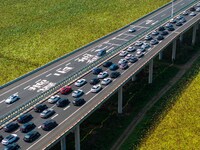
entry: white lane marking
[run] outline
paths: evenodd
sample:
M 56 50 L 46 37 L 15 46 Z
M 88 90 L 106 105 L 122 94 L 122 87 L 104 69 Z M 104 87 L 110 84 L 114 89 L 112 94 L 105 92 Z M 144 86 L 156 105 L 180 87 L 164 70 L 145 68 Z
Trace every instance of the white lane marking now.
M 150 25 L 154 25 L 159 22 L 158 20 L 153 23 Z
M 110 44 L 118 46 L 122 45 L 120 44 L 112 43 L 108 43 Z
M 84 94 L 87 95 L 92 91 L 90 90 L 86 93 Z
M 21 129 L 19 129 L 14 132 L 16 133 Z
M 160 16 L 163 17 L 167 14 L 163 14 L 163 15 Z
M 116 47 L 111 47 L 111 48 L 106 51 L 108 52 L 115 48 Z
M 53 105 L 53 106 L 49 108 L 53 109 L 53 107 L 57 106 L 55 105 Z
M 41 127 L 41 126 L 42 125 L 38 126 L 38 129 L 42 128 Z
M 67 106 L 67 107 L 63 109 L 64 111 L 68 109 L 70 106 L 71 105 Z
M 8 103 L 7 108 L 11 106 L 13 104 L 9 104 Z
M 129 40 L 121 38 L 114 38 L 118 40 L 129 41 Z
M 0 104 L 4 102 L 5 100 L 5 99 L 1 101 L 0 100 Z
M 52 117 L 50 118 L 53 119 L 59 115 L 57 114 Z
M 133 27 L 139 27 L 139 29 L 135 31 L 137 32 L 138 31 L 142 28 L 146 28 L 146 29 L 150 27 L 139 26 L 141 25 L 137 25 Z M 153 20 L 152 19 L 152 21 L 153 21 Z
M 51 73 L 45 76 L 48 77 L 53 74 Z
M 180 3 L 181 6 L 185 4 L 184 1 L 181 5 Z
M 35 82 L 36 83 L 37 83 L 41 81 L 41 79 L 40 79 Z
M 60 76 L 60 74 L 56 73 L 53 74 L 56 76 Z
M 136 37 L 135 36 L 137 35 L 131 34 L 122 34 L 125 35 L 127 36 L 125 37 L 130 36 Z
M 30 85 L 29 85 L 25 87 L 24 90 L 30 87 Z

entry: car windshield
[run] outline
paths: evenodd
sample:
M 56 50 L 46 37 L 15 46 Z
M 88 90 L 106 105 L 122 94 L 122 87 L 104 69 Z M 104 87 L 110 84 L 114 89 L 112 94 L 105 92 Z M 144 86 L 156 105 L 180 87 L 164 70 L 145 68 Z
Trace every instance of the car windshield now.
M 5 138 L 6 139 L 8 140 L 13 138 L 13 135 L 10 135 Z

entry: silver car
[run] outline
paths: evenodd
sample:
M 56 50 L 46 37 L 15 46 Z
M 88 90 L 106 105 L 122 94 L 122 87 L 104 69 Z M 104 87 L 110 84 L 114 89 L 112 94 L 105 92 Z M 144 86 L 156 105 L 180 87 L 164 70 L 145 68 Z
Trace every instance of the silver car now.
M 40 112 L 40 117 L 43 118 L 47 118 L 53 115 L 55 112 L 52 108 L 51 108 L 44 110 L 41 114 Z
M 119 55 L 119 56 L 123 57 L 127 55 L 129 53 L 126 51 L 121 51 Z
M 11 104 L 20 99 L 21 98 L 17 95 L 12 95 L 6 99 L 5 102 L 7 104 Z
M 16 135 L 18 134 L 11 134 L 9 135 L 3 139 L 1 143 L 4 145 L 8 145 L 18 140 L 20 138 Z
M 127 31 L 130 33 L 135 32 L 137 30 L 135 28 L 131 28 Z
M 83 95 L 84 94 L 83 90 L 78 89 L 78 90 L 73 91 L 72 96 L 73 97 L 77 98 Z
M 140 41 L 136 41 L 135 46 L 140 46 L 144 43 Z
M 57 102 L 60 98 L 60 96 L 58 95 L 55 95 L 51 96 L 48 100 L 48 102 L 52 104 Z
M 129 62 L 125 59 L 120 59 L 118 62 L 119 65 L 124 63 L 128 63 Z M 129 53 L 127 56 L 130 55 Z
M 108 72 L 104 71 L 105 72 L 100 72 L 97 77 L 100 79 L 101 79 L 105 78 L 109 76 Z
M 132 46 L 129 46 L 127 49 L 128 52 L 132 52 L 136 51 L 136 48 Z
M 98 93 L 102 88 L 100 84 L 96 85 L 95 85 L 91 88 L 91 92 L 94 93 Z
M 107 85 L 111 83 L 112 81 L 112 79 L 110 78 L 106 78 L 102 80 L 101 83 L 103 85 Z
M 76 81 L 75 84 L 77 87 L 80 87 L 87 83 L 86 79 L 80 79 Z

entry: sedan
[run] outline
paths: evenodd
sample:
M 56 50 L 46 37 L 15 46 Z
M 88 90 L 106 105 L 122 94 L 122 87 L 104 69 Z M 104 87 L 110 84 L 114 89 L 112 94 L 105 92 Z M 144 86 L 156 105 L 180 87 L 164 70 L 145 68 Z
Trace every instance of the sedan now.
M 40 115 L 41 118 L 47 118 L 53 115 L 54 113 L 55 115 L 55 111 L 52 109 L 51 108 L 44 110 Z
M 5 128 L 3 128 L 5 132 L 11 132 L 17 129 L 18 129 L 19 125 L 19 124 L 15 122 L 10 122 L 12 123 L 8 123 L 8 124 L 3 127 Z
M 185 18 L 181 15 L 179 15 L 175 18 L 178 20 L 182 20 L 180 19 Z
M 23 140 L 26 142 L 32 142 L 37 139 L 40 135 L 41 134 L 37 131 L 32 131 L 28 133 L 24 136 Z
M 16 150 L 20 149 L 20 146 L 18 144 L 14 143 L 8 145 L 3 149 L 6 150 Z
M 94 93 L 98 93 L 102 88 L 100 84 L 96 85 L 95 85 L 91 88 L 91 92 Z
M 196 8 L 196 11 L 199 12 L 200 12 L 200 7 Z
M 30 113 L 26 113 L 24 114 L 19 117 L 18 117 L 17 121 L 20 123 L 25 123 L 31 120 L 33 117 Z
M 41 128 L 45 131 L 49 131 L 56 127 L 58 125 L 57 122 L 51 119 L 46 121 L 42 124 Z
M 132 52 L 136 51 L 136 48 L 132 46 L 128 47 L 127 50 L 128 52 Z
M 34 109 L 35 112 L 39 112 L 39 113 L 48 108 L 46 104 L 39 104 L 35 106 Z
M 174 18 L 173 18 L 168 22 L 175 24 L 176 23 L 176 19 Z
M 165 27 L 164 26 L 160 26 L 158 29 L 158 31 L 164 31 L 165 29 Z
M 71 102 L 74 104 L 72 105 L 76 106 L 80 106 L 84 104 L 85 102 L 86 101 L 82 98 L 77 98 Z
M 3 139 L 1 143 L 4 145 L 8 145 L 14 143 L 15 142 L 20 138 L 16 135 L 18 134 L 11 134 L 9 135 Z
M 168 23 L 164 25 L 166 26 L 164 27 L 169 28 L 174 26 L 170 23 Z
M 84 94 L 83 90 L 77 89 L 79 90 L 73 91 L 72 96 L 73 97 L 77 98 L 78 97 L 82 96 Z
M 132 33 L 136 31 L 136 29 L 135 28 L 131 28 L 127 31 L 130 33 Z
M 140 46 L 144 43 L 141 41 L 136 41 L 135 44 L 135 46 Z
M 106 78 L 102 80 L 101 83 L 103 85 L 107 85 L 111 83 L 112 81 L 112 79 L 110 78 Z
M 142 43 L 144 44 L 140 47 L 146 49 L 150 48 L 150 45 L 147 43 Z
M 120 76 L 120 72 L 112 72 L 110 75 L 111 78 L 116 78 Z
M 154 30 L 151 34 L 154 36 L 158 35 L 160 33 L 158 31 Z
M 101 81 L 97 78 L 93 78 L 90 82 L 91 85 L 95 85 L 99 83 Z
M 76 81 L 75 84 L 77 87 L 80 87 L 86 84 L 87 83 L 86 79 L 80 79 Z
M 123 57 L 127 55 L 129 53 L 126 51 L 121 51 L 119 55 L 121 57 Z
M 190 10 L 191 11 L 195 11 L 196 10 L 195 7 L 191 7 Z
M 179 22 L 184 23 L 187 21 L 185 20 L 187 19 L 183 18 L 179 20 Z
M 182 11 L 184 12 L 181 14 L 185 16 L 189 14 L 187 10 L 186 11 Z
M 36 126 L 33 122 L 29 122 L 24 124 L 20 127 L 20 131 L 24 133 L 26 133 L 34 129 Z
M 161 35 L 159 35 L 158 37 L 157 35 L 157 40 L 160 41 L 164 39 L 165 38 Z
M 200 7 L 200 2 L 195 6 Z
M 106 54 L 106 50 L 104 49 L 102 49 L 98 51 L 97 56 L 100 56 L 98 57 L 105 55 Z
M 130 57 L 128 61 L 132 63 L 136 63 L 134 62 L 138 61 L 137 57 L 133 56 L 134 57 Z
M 60 90 L 60 93 L 63 94 L 67 94 L 71 92 L 72 91 L 71 86 L 64 86 L 66 87 L 62 87 Z
M 136 56 L 138 58 L 140 58 L 144 56 L 144 53 L 140 51 L 137 51 Z
M 111 66 L 112 64 L 112 62 L 108 61 L 104 63 L 103 62 L 103 67 L 106 67 L 107 68 Z
M 194 12 L 192 12 L 188 15 L 192 16 L 196 16 L 196 13 Z
M 98 75 L 99 73 L 103 71 L 101 68 L 93 68 L 92 72 L 94 75 Z
M 137 51 L 138 53 L 138 51 L 143 52 L 147 51 L 144 49 L 146 48 L 140 47 L 142 48 L 138 48 Z
M 174 31 L 175 30 L 174 27 L 170 27 L 166 29 L 169 31 Z
M 64 107 L 68 105 L 70 103 L 68 99 L 61 99 L 57 101 L 56 104 L 57 107 Z
M 109 76 L 108 72 L 104 71 L 104 72 L 99 73 L 97 77 L 97 78 L 102 79 L 103 79 Z
M 52 104 L 56 103 L 60 98 L 60 96 L 58 95 L 52 95 L 54 96 L 50 96 L 52 97 L 48 99 L 48 102 Z
M 168 35 L 168 31 L 163 31 L 162 30 L 161 35 L 166 36 L 164 35 Z
M 180 21 L 176 23 L 176 26 L 182 26 L 182 23 Z
M 146 35 L 144 39 L 148 41 L 152 39 L 152 36 L 148 35 Z
M 118 62 L 119 65 L 124 63 L 128 63 L 129 62 L 125 59 L 120 59 Z M 129 53 L 127 56 L 130 55 Z
M 123 70 L 127 69 L 129 67 L 128 64 L 129 63 L 122 63 L 124 64 L 120 64 L 119 67 Z
M 158 44 L 158 41 L 155 39 L 151 40 L 150 43 L 152 45 L 154 45 Z
M 119 68 L 117 64 L 113 64 L 108 68 L 112 71 L 114 71 L 118 69 Z
M 131 54 L 128 54 L 125 58 L 127 60 L 128 60 L 135 55 Z M 125 62 L 128 63 L 128 61 Z M 122 64 L 122 63 L 121 62 L 121 64 Z M 124 64 L 124 63 L 123 62 L 123 64 Z
M 11 95 L 10 97 L 5 100 L 6 105 L 7 104 L 11 104 L 20 99 L 21 98 L 17 95 Z

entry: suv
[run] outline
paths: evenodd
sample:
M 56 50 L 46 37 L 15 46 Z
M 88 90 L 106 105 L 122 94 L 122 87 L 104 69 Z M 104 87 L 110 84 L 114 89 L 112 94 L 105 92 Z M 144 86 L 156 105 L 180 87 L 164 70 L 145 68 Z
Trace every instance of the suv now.
M 34 129 L 36 126 L 33 122 L 29 122 L 24 124 L 20 127 L 20 131 L 24 133 L 26 133 Z
M 40 113 L 44 110 L 48 108 L 46 105 L 47 104 L 39 104 L 35 106 L 34 109 L 35 112 L 39 112 Z
M 37 139 L 40 135 L 41 134 L 37 131 L 32 131 L 28 133 L 24 136 L 23 140 L 26 142 L 31 142 Z
M 57 101 L 56 104 L 57 107 L 64 107 L 69 104 L 69 100 L 67 99 L 61 99 Z
M 46 131 L 48 131 L 54 128 L 59 124 L 55 123 L 57 122 L 55 121 L 51 119 L 46 121 L 42 124 L 41 128 Z
M 20 123 L 25 123 L 31 120 L 33 117 L 30 113 L 27 113 L 22 115 L 16 120 Z
M 4 126 L 4 131 L 7 132 L 11 132 L 15 130 L 19 127 L 18 123 L 14 122 L 12 122 Z
M 72 102 L 74 106 L 80 106 L 84 104 L 85 102 L 86 101 L 82 98 L 76 98 L 76 99 L 72 101 L 74 102 Z

